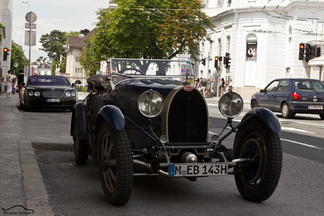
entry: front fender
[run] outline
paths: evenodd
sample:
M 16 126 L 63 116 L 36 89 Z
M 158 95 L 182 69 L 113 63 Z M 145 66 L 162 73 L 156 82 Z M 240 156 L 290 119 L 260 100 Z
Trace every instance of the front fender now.
M 243 122 L 248 116 L 253 115 L 260 118 L 270 129 L 277 133 L 281 130 L 281 125 L 277 117 L 273 112 L 266 108 L 258 107 L 253 109 L 252 109 L 246 113 L 241 122 Z M 248 122 L 243 123 L 243 125 L 249 122 L 249 120 L 246 121 Z
M 96 129 L 104 121 L 105 121 L 112 127 L 117 130 L 120 130 L 124 128 L 125 124 L 125 119 L 123 114 L 119 108 L 115 106 L 111 105 L 105 105 L 99 110 L 96 121 Z
M 86 140 L 86 105 L 82 103 L 78 102 L 73 108 L 72 113 L 71 127 L 70 134 L 72 137 L 74 134 L 73 128 L 74 126 L 74 122 L 77 121 L 77 134 L 76 134 L 79 140 Z

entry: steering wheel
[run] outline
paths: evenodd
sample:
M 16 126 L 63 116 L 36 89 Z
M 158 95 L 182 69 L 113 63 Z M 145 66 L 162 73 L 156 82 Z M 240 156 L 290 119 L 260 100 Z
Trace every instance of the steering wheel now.
M 135 71 L 134 75 L 135 74 L 139 73 L 141 75 L 145 75 L 145 73 L 138 69 L 134 68 L 125 68 L 121 70 L 118 72 L 123 74 L 125 71 L 132 70 L 130 71 Z

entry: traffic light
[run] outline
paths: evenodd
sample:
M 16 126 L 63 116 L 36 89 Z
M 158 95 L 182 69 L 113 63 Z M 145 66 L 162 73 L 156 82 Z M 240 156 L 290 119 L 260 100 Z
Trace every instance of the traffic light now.
M 215 57 L 214 66 L 216 68 L 218 68 L 218 64 L 219 58 L 218 56 Z
M 316 57 L 316 53 L 317 49 L 315 45 L 313 46 L 309 45 L 311 44 L 306 44 L 306 50 L 305 61 L 307 62 L 312 59 Z
M 230 68 L 230 64 L 231 62 L 230 63 L 231 58 L 230 57 L 230 53 L 226 53 L 226 56 L 224 58 L 224 62 L 225 68 Z
M 303 60 L 304 58 L 304 50 L 305 46 L 304 43 L 300 43 L 299 48 L 299 60 Z
M 203 65 L 205 66 L 206 62 L 206 58 L 202 58 L 204 59 L 201 59 Z
M 306 48 L 305 46 L 306 51 L 305 54 L 306 52 L 305 56 L 305 60 L 307 63 L 310 59 L 310 51 L 311 47 L 310 49 L 310 44 L 306 44 Z
M 7 61 L 7 57 L 9 54 L 9 52 L 8 54 L 9 50 L 6 46 L 3 50 L 3 61 Z

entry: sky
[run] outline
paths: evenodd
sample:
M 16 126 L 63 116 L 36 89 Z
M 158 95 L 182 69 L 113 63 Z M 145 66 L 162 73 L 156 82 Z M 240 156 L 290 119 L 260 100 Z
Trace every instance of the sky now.
M 53 30 L 58 30 L 63 32 L 78 31 L 85 29 L 91 30 L 96 27 L 97 17 L 97 13 L 100 8 L 107 8 L 109 0 L 13 0 L 13 29 L 12 40 L 16 43 L 22 46 L 26 57 L 29 58 L 29 46 L 25 45 L 25 23 L 28 23 L 25 19 L 26 14 L 31 11 L 35 13 L 37 17 L 36 23 L 36 46 L 31 46 L 31 61 L 36 61 L 41 56 L 49 58 L 46 53 L 38 49 L 42 47 L 40 40 L 41 35 L 48 34 Z

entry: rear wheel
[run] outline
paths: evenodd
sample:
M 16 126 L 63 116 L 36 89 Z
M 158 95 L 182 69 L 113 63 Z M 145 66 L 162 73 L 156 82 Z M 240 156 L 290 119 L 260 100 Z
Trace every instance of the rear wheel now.
M 289 118 L 293 118 L 291 117 L 295 116 L 295 113 L 291 111 L 287 103 L 283 103 L 281 109 L 282 114 L 283 118 L 287 119 Z
M 91 145 L 90 154 L 95 160 L 97 157 L 96 153 L 95 136 L 95 127 L 97 114 L 102 106 L 104 105 L 102 99 L 97 95 L 91 95 L 87 102 L 86 109 L 86 114 L 87 136 L 87 140 L 90 147 Z
M 117 130 L 109 126 L 109 124 L 105 122 L 100 128 L 98 140 L 98 158 L 101 182 L 104 193 L 108 202 L 114 205 L 125 205 L 129 200 L 131 195 L 133 184 L 133 165 L 132 154 L 128 137 L 124 129 L 120 130 Z
M 322 113 L 320 114 L 319 115 L 322 120 L 324 120 L 324 113 Z
M 251 161 L 242 163 L 237 167 L 235 169 L 235 179 L 236 185 L 241 196 L 247 200 L 254 202 L 261 202 L 267 199 L 272 195 L 276 188 L 280 177 L 282 165 L 282 150 L 279 135 L 266 126 L 262 121 L 254 121 L 239 129 L 234 146 L 235 158 L 247 158 Z
M 85 139 L 79 139 L 77 135 L 77 119 L 75 116 L 73 127 L 73 135 L 74 147 L 75 163 L 78 164 L 85 164 L 87 161 L 88 157 L 88 153 L 87 140 Z
M 258 105 L 256 101 L 254 99 L 251 103 L 251 109 L 258 107 Z

